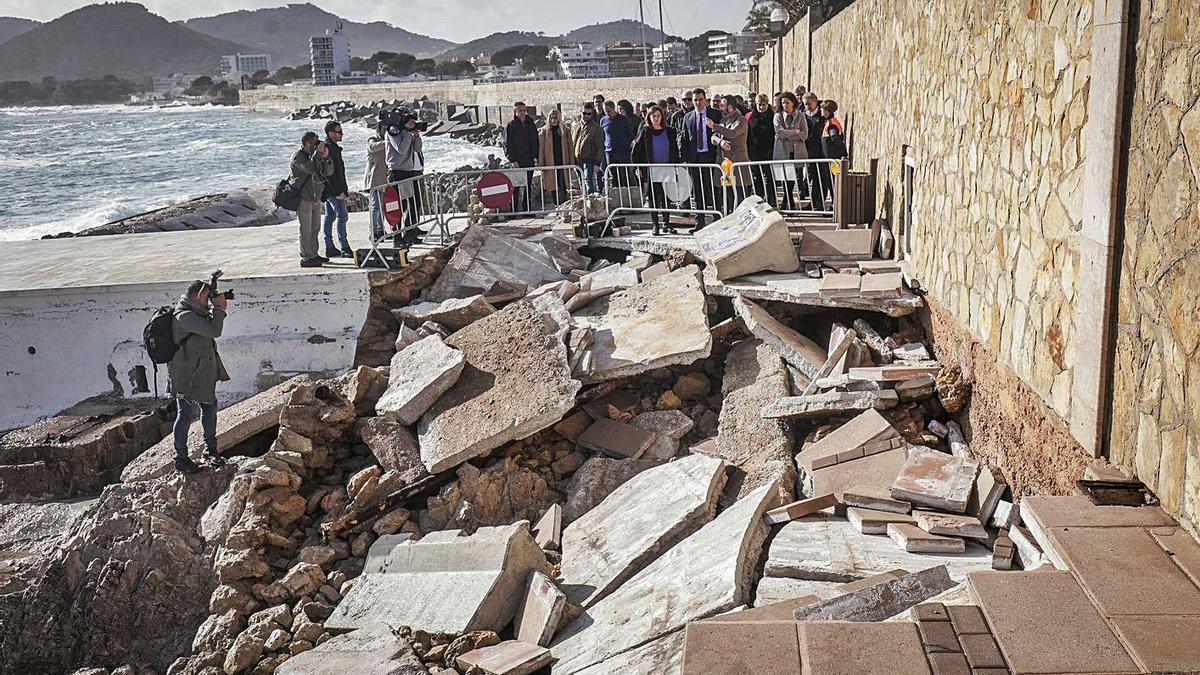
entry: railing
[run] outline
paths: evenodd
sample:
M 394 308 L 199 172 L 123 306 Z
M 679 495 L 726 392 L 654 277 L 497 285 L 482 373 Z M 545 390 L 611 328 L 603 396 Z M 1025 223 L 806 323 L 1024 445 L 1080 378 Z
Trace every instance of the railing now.
M 832 217 L 834 188 L 832 165 L 839 161 L 828 159 L 796 159 L 741 162 L 734 164 L 733 172 L 741 175 L 750 188 L 749 194 L 757 194 L 785 216 L 812 217 Z
M 607 165 L 603 175 L 604 194 L 608 198 L 609 212 L 601 236 L 611 233 L 613 220 L 621 213 L 648 213 L 656 222 L 660 215 L 669 228 L 671 215 L 710 216 L 717 220 L 727 213 L 725 205 L 730 188 L 722 185 L 723 169 L 717 164 L 647 164 L 621 163 Z M 636 199 L 632 193 L 633 188 L 638 190 Z
M 465 211 L 458 211 L 452 202 L 443 210 L 442 219 L 443 228 L 451 221 L 476 217 L 487 220 L 522 217 L 544 217 L 556 214 L 576 214 L 581 222 L 586 218 L 585 209 L 566 206 L 569 190 L 573 188 L 581 191 L 586 182 L 583 167 L 575 165 L 555 165 L 545 167 L 521 168 L 514 167 L 498 169 L 459 171 L 439 175 L 438 190 L 443 202 L 454 199 L 456 194 L 465 187 L 473 192 L 483 175 L 497 173 L 505 175 L 511 183 L 511 194 L 509 200 L 501 207 L 488 209 L 472 215 L 469 208 Z M 481 190 L 483 199 L 509 192 L 509 187 L 505 185 L 495 185 Z M 548 185 L 554 185 L 554 190 L 547 190 Z

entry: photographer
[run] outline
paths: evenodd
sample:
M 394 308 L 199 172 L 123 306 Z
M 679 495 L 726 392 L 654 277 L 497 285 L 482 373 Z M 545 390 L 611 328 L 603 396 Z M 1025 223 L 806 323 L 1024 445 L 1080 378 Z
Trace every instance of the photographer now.
M 377 125 L 374 135 L 367 140 L 367 161 L 364 179 L 364 189 L 368 192 L 371 215 L 372 239 L 377 241 L 383 237 L 385 229 L 383 215 L 381 209 L 380 191 L 373 189 L 388 182 L 386 160 L 385 155 L 388 144 L 386 122 L 380 121 Z
M 421 132 L 426 125 L 418 122 L 416 115 L 406 108 L 402 108 L 392 113 L 387 133 L 386 163 L 388 170 L 388 183 L 396 183 L 411 178 L 422 175 L 424 167 Z M 420 243 L 421 239 L 427 232 L 416 227 L 415 223 L 423 207 L 420 185 L 410 181 L 398 187 L 403 204 L 404 221 L 402 243 L 407 244 Z
M 329 158 L 329 150 L 314 131 L 303 134 L 301 148 L 295 153 L 291 161 L 291 182 L 299 187 L 301 195 L 300 205 L 297 214 L 300 226 L 299 230 L 301 267 L 319 267 L 329 259 L 318 256 L 318 235 L 321 225 L 322 203 L 327 177 L 333 175 L 334 167 Z
M 176 469 L 185 474 L 195 473 L 201 469 L 188 455 L 188 428 L 198 412 L 204 439 L 204 460 L 214 464 L 221 464 L 224 460 L 217 454 L 216 431 L 217 402 L 215 391 L 217 382 L 230 380 L 217 351 L 214 339 L 221 336 L 227 309 L 226 294 L 213 294 L 211 284 L 198 280 L 191 283 L 175 307 L 172 324 L 172 336 L 179 349 L 168 365 L 169 383 L 168 392 L 176 398 L 178 412 L 173 428 Z M 212 309 L 209 305 L 211 295 Z

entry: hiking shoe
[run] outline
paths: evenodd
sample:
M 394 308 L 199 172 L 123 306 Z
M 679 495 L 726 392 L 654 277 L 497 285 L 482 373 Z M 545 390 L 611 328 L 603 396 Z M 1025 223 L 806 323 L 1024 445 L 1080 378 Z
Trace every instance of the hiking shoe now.
M 184 457 L 182 458 L 176 458 L 174 463 L 176 470 L 183 474 L 195 474 L 201 471 L 203 469 L 188 457 Z
M 202 456 L 203 461 L 214 466 L 222 466 L 226 464 L 226 459 L 218 453 L 205 450 Z

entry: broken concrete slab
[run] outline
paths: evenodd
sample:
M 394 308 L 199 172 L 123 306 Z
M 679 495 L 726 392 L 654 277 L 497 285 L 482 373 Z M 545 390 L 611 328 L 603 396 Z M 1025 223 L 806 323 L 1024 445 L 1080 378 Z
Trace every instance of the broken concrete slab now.
M 657 435 L 652 431 L 607 418 L 595 420 L 576 440 L 578 444 L 593 451 L 600 452 L 617 459 L 638 459 L 657 441 Z
M 929 534 L 987 540 L 989 536 L 982 522 L 976 517 L 966 514 L 953 514 L 922 510 L 914 510 L 912 516 L 915 521 L 915 525 Z
M 1052 563 L 1060 569 L 1068 569 L 1066 562 L 1058 558 L 1058 553 L 1052 548 L 1044 549 L 1027 528 L 1019 525 L 1014 525 L 1007 531 L 1016 551 L 1016 558 L 1020 561 L 1022 569 L 1033 570 Z
M 601 293 L 605 291 L 612 292 L 624 290 L 639 284 L 639 275 L 637 270 L 623 265 L 611 265 L 582 276 L 579 281 L 580 291 L 585 292 Z
M 654 432 L 656 439 L 649 449 L 642 456 L 650 459 L 667 460 L 672 458 L 680 452 L 680 441 L 694 427 L 694 423 L 688 415 L 679 410 L 664 410 L 641 413 L 629 422 L 634 427 Z
M 563 515 L 565 522 L 573 522 L 596 506 L 623 483 L 639 473 L 660 464 L 657 460 L 621 460 L 604 457 L 592 457 L 585 461 L 572 477 L 566 488 L 567 500 L 563 508 Z
M 763 271 L 789 273 L 797 271 L 800 266 L 787 224 L 781 214 L 757 196 L 750 196 L 741 202 L 730 215 L 716 221 L 708 227 L 693 233 L 701 258 L 713 269 L 717 279 L 723 280 Z
M 800 656 L 796 621 L 754 622 L 727 621 L 723 622 L 700 621 L 689 624 L 685 630 L 683 673 L 687 675 L 735 675 L 770 671 L 778 673 L 801 673 Z
M 766 418 L 780 418 L 803 419 L 857 413 L 870 409 L 880 410 L 895 407 L 898 403 L 898 398 L 895 392 L 890 390 L 879 391 L 835 392 L 785 397 L 763 409 L 762 415 Z
M 858 507 L 847 507 L 846 512 L 847 520 L 862 534 L 886 534 L 890 523 L 915 524 L 914 520 L 910 515 Z
M 355 424 L 355 430 L 360 438 L 383 469 L 397 474 L 397 478 L 405 484 L 411 484 L 429 475 L 422 461 L 416 439 L 410 430 L 399 421 L 386 417 L 368 417 L 359 419 Z
M 518 606 L 513 620 L 516 640 L 545 647 L 549 645 L 561 622 L 567 600 L 566 596 L 555 584 L 551 578 L 539 571 L 534 571 L 530 573 L 525 596 Z
M 764 516 L 764 521 L 769 525 L 780 524 L 819 512 L 825 509 L 836 507 L 838 502 L 834 494 L 826 494 L 819 496 L 794 502 L 768 511 Z
M 905 576 L 910 573 L 906 570 L 898 568 L 855 581 L 838 585 L 838 591 L 841 593 L 849 593 L 886 581 Z
M 681 672 L 685 630 L 681 628 L 633 649 L 629 650 L 595 665 L 579 671 L 579 675 L 624 675 L 631 674 L 648 675 L 660 673 L 674 675 Z
M 788 577 L 846 583 L 896 569 L 916 571 L 944 563 L 953 579 L 962 581 L 969 572 L 990 569 L 991 555 L 987 548 L 971 543 L 962 554 L 930 555 L 910 553 L 898 548 L 887 537 L 862 535 L 854 525 L 844 519 L 824 514 L 815 514 L 786 524 L 776 534 L 770 545 L 764 571 L 767 576 Z
M 427 670 L 406 639 L 397 635 L 385 624 L 374 624 L 367 627 L 330 638 L 313 649 L 296 654 L 282 663 L 275 671 L 279 675 L 327 675 L 331 673 L 351 673 L 367 675 L 425 675 Z
M 616 489 L 597 506 L 569 525 L 564 532 L 560 578 L 570 603 L 586 609 L 597 603 L 650 563 L 712 519 L 718 498 L 725 482 L 725 462 L 718 458 L 702 455 L 692 455 L 640 473 Z
M 599 663 L 684 627 L 688 622 L 708 617 L 747 603 L 767 528 L 762 522 L 762 514 L 775 505 L 778 486 L 769 483 L 753 491 L 689 537 L 673 547 L 570 625 L 554 644 L 555 673 L 570 674 Z
M 932 358 L 928 350 L 925 345 L 919 342 L 901 344 L 892 350 L 895 359 L 902 361 L 915 361 L 919 362 L 928 361 Z
M 564 339 L 570 318 L 556 297 L 541 296 L 530 301 L 519 301 L 455 333 L 446 343 L 464 353 L 466 365 L 457 381 L 421 418 L 418 429 L 422 458 L 431 473 L 437 473 L 484 454 L 508 442 L 526 437 L 558 422 L 575 405 L 575 396 L 581 384 L 570 376 Z
M 510 640 L 494 645 L 473 650 L 457 657 L 455 664 L 464 671 L 480 672 L 484 675 L 528 675 L 548 664 L 553 660 L 549 649 L 521 641 Z
M 806 492 L 812 494 L 832 492 L 844 501 L 846 489 L 862 489 L 865 485 L 887 490 L 895 479 L 906 460 L 906 452 L 902 447 L 859 457 L 852 456 L 859 450 L 846 451 L 849 457 L 844 459 L 840 453 L 837 458 L 847 460 L 807 472 L 803 476 L 803 485 Z
M 820 294 L 827 297 L 838 297 L 849 296 L 862 297 L 860 292 L 861 276 L 856 274 L 827 274 L 822 278 L 819 290 Z
M 530 237 L 529 241 L 536 243 L 541 246 L 554 261 L 561 273 L 566 274 L 575 269 L 585 269 L 591 264 L 591 260 L 578 252 L 575 244 L 565 237 L 546 233 Z
M 857 623 L 812 621 L 797 624 L 801 648 L 802 675 L 881 673 L 892 675 L 929 675 L 930 670 L 915 623 Z
M 913 446 L 905 463 L 891 488 L 893 498 L 956 513 L 964 512 L 971 495 L 979 465 L 977 460 L 969 457 L 956 457 L 921 446 Z
M 895 383 L 893 388 L 902 402 L 919 401 L 932 398 L 936 392 L 936 376 L 927 374 Z
M 412 533 L 400 533 L 381 536 L 369 547 L 364 567 L 363 573 L 383 573 L 389 571 L 392 565 L 390 554 L 395 547 L 413 538 Z
M 820 581 L 782 577 L 762 577 L 756 587 L 753 608 L 757 608 L 781 604 L 800 598 L 812 597 L 821 600 L 835 597 L 841 593 L 839 589 L 840 584 L 836 582 Z
M 812 461 L 817 459 L 859 447 L 875 441 L 899 437 L 899 433 L 876 410 L 868 410 L 847 422 L 825 436 L 820 440 L 805 446 L 796 458 L 797 466 L 804 471 L 812 471 Z
M 887 580 L 833 598 L 796 609 L 793 614 L 797 620 L 831 620 L 861 622 L 880 622 L 953 587 L 956 583 L 951 580 L 944 564 L 900 577 Z
M 777 351 L 783 359 L 806 375 L 809 379 L 820 377 L 820 371 L 827 358 L 826 351 L 810 339 L 780 322 L 764 309 L 752 301 L 737 296 L 733 302 L 735 311 L 749 332 Z
M 462 633 L 477 630 L 500 631 L 510 622 L 524 594 L 526 580 L 531 571 L 547 569 L 546 557 L 530 535 L 526 520 L 509 526 L 479 528 L 472 536 L 461 536 L 458 530 L 439 531 L 428 534 L 419 541 L 404 541 L 389 552 L 386 572 L 361 575 L 325 623 L 325 629 L 339 631 L 351 630 L 380 622 L 433 632 Z
M 722 503 L 730 503 L 764 484 L 773 483 L 780 488 L 779 503 L 788 503 L 795 500 L 795 469 L 792 459 L 793 441 L 791 427 L 786 421 L 765 419 L 760 415 L 763 407 L 789 393 L 788 376 L 781 357 L 770 347 L 758 339 L 747 339 L 735 344 L 726 358 L 724 378 L 722 383 L 723 401 L 719 416 L 716 454 L 737 467 L 726 488 L 728 495 Z
M 531 529 L 535 540 L 542 549 L 554 551 L 560 550 L 563 524 L 563 507 L 558 504 L 552 504 L 545 513 Z
M 462 298 L 481 294 L 487 297 L 515 293 L 521 298 L 528 290 L 537 288 L 548 282 L 565 280 L 565 275 L 560 272 L 555 261 L 542 246 L 503 234 L 486 225 L 470 225 L 454 253 L 437 280 L 429 290 L 429 299 L 434 302 L 440 302 L 453 298 Z
M 936 376 L 941 369 L 939 364 L 931 365 L 890 365 L 870 367 L 856 367 L 848 369 L 848 376 L 852 379 L 880 382 L 900 382 L 930 375 Z
M 464 368 L 466 361 L 462 352 L 445 344 L 440 336 L 432 335 L 420 340 L 394 355 L 391 361 L 387 388 L 375 405 L 377 414 L 393 418 L 407 425 L 415 424 L 426 411 L 448 390 L 456 383 Z
M 1007 488 L 1007 483 L 999 467 L 982 467 L 976 480 L 975 487 L 967 506 L 966 513 L 975 517 L 984 524 L 990 522 L 993 513 Z
M 915 525 L 902 523 L 888 523 L 887 528 L 888 535 L 897 546 L 910 553 L 957 553 L 965 551 L 965 543 L 962 538 L 943 536 L 932 534 Z
M 721 622 L 738 622 L 742 623 L 786 621 L 794 624 L 793 613 L 795 609 L 820 600 L 821 598 L 816 595 L 806 595 L 770 604 L 756 605 L 755 607 L 743 609 L 715 616 L 692 623 Z
M 391 311 L 398 321 L 414 329 L 429 321 L 435 322 L 445 327 L 448 331 L 453 332 L 461 329 L 477 320 L 494 313 L 496 308 L 482 295 L 476 295 L 465 298 L 451 298 L 441 302 L 421 302 Z
M 585 351 L 591 362 L 576 374 L 586 384 L 622 378 L 671 365 L 688 365 L 711 354 L 712 340 L 707 321 L 706 303 L 697 266 L 687 266 L 651 281 L 594 301 L 570 317 L 571 330 L 592 329 L 594 338 Z
M 706 294 L 730 298 L 739 296 L 760 301 L 775 301 L 801 305 L 824 307 L 838 307 L 880 313 L 895 317 L 909 315 L 925 304 L 920 297 L 908 291 L 899 299 L 864 299 L 859 294 L 847 295 L 823 295 L 820 290 L 824 279 L 808 277 L 804 272 L 788 274 L 755 274 L 720 282 L 711 271 L 706 270 L 704 276 Z
M 913 509 L 909 502 L 893 499 L 890 495 L 890 484 L 884 487 L 857 485 L 844 491 L 842 501 L 849 507 L 857 507 L 874 511 L 887 512 L 898 514 L 907 514 Z

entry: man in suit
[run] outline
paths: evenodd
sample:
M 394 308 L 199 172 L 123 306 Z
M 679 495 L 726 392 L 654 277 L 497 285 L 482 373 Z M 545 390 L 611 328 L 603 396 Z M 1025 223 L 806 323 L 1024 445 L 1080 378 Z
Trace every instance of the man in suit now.
M 680 154 L 685 164 L 712 164 L 714 169 L 690 168 L 694 209 L 696 209 L 696 231 L 706 225 L 706 215 L 701 211 L 714 208 L 723 212 L 722 204 L 724 200 L 719 188 L 720 171 L 717 166 L 719 155 L 711 140 L 708 119 L 714 124 L 720 123 L 722 118 L 720 113 L 708 106 L 705 90 L 697 87 L 692 93 L 693 110 L 685 114 L 678 136 Z

